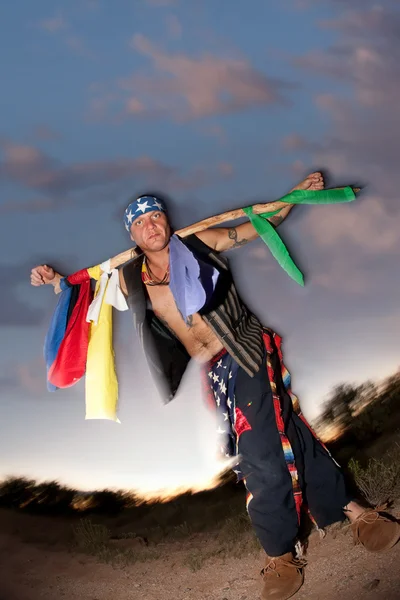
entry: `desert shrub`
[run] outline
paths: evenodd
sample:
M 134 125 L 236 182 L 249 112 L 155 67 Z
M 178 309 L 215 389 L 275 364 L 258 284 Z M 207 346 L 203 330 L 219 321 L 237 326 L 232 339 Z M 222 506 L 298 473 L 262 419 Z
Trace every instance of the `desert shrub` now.
M 222 555 L 234 557 L 238 558 L 246 554 L 256 554 L 260 551 L 261 546 L 253 531 L 252 524 L 246 512 L 228 517 L 222 525 L 217 535 L 217 541 Z
M 199 550 L 197 550 L 189 553 L 184 559 L 183 564 L 193 572 L 195 572 L 199 570 L 203 567 L 204 563 L 207 558 L 207 556 Z
M 348 462 L 348 467 L 354 478 L 356 484 L 366 501 L 373 506 L 381 505 L 398 497 L 400 493 L 400 486 L 399 482 L 400 474 L 400 464 L 395 452 L 389 452 L 384 459 L 370 459 L 365 467 L 361 466 L 360 462 L 353 459 Z
M 81 519 L 78 525 L 73 528 L 76 543 L 80 549 L 91 552 L 100 550 L 107 545 L 110 535 L 108 528 L 103 525 L 95 524 L 89 519 Z
M 111 534 L 106 526 L 99 524 L 94 524 L 91 520 L 87 519 L 81 519 L 79 524 L 73 528 L 75 541 L 79 549 L 95 557 L 101 562 L 109 563 L 116 567 L 123 567 L 136 562 L 144 562 L 160 558 L 161 554 L 161 550 L 157 548 L 150 548 L 145 545 L 141 547 L 133 548 L 119 546 L 118 541 L 127 541 L 131 540 L 135 542 L 142 539 L 133 533 L 111 538 Z

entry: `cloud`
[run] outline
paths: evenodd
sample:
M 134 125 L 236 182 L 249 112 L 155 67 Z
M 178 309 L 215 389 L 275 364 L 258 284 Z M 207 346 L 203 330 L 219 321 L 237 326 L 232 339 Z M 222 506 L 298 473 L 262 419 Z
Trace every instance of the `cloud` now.
M 339 252 L 323 267 L 315 270 L 310 279 L 313 284 L 330 291 L 339 292 L 344 292 L 347 294 L 364 294 L 371 289 L 371 285 L 370 277 L 365 269 L 361 268 L 360 261 L 354 256 L 350 255 L 346 252 Z
M 229 163 L 225 162 L 221 162 L 218 166 L 218 169 L 220 173 L 227 176 L 231 176 L 233 174 L 234 170 L 233 165 Z
M 356 200 L 357 205 L 344 205 L 332 207 L 328 213 L 324 206 L 325 217 L 321 211 L 310 211 L 304 225 L 306 235 L 311 235 L 320 248 L 331 248 L 338 245 L 347 244 L 347 249 L 349 246 L 361 248 L 364 253 L 377 253 L 398 252 L 400 242 L 400 231 L 394 219 L 385 210 L 379 198 L 371 197 L 364 199 Z
M 26 264 L 14 265 L 10 265 L 0 264 L 0 279 L 2 283 L 2 292 L 0 296 L 0 326 L 33 326 L 41 323 L 45 315 L 45 311 L 39 308 L 34 308 L 20 299 L 17 293 L 17 288 L 21 283 L 28 282 L 30 271 L 32 267 Z
M 39 28 L 48 33 L 53 35 L 60 34 L 59 37 L 67 47 L 80 57 L 93 58 L 94 56 L 92 52 L 87 47 L 82 38 L 72 33 L 69 22 L 64 18 L 60 16 L 49 18 L 40 21 L 37 25 Z
M 147 73 L 135 73 L 131 76 L 119 79 L 114 85 L 112 91 L 106 90 L 102 94 L 96 91 L 94 97 L 94 102 L 105 110 L 113 103 L 122 106 L 121 114 L 127 116 L 168 117 L 178 121 L 200 118 L 237 112 L 251 108 L 276 104 L 287 105 L 288 101 L 285 94 L 292 86 L 280 79 L 270 78 L 262 72 L 257 70 L 247 60 L 222 58 L 209 55 L 193 58 L 183 54 L 168 54 L 155 47 L 145 36 L 138 34 L 131 39 L 131 47 L 150 61 L 155 72 L 151 75 Z
M 180 39 L 182 35 L 182 26 L 179 20 L 176 16 L 177 15 L 168 15 L 166 19 L 166 23 L 167 31 L 168 34 L 171 39 Z
M 50 127 L 46 125 L 39 125 L 34 128 L 33 132 L 33 136 L 35 140 L 40 141 L 57 141 L 61 139 L 61 134 L 56 131 Z
M 178 0 L 145 0 L 147 5 L 149 6 L 156 7 L 168 7 L 175 6 L 178 4 Z
M 227 139 L 226 133 L 223 127 L 219 125 L 210 125 L 208 126 L 202 126 L 199 130 L 200 133 L 205 136 L 212 137 L 217 139 L 222 143 L 226 143 Z
M 289 135 L 285 136 L 282 141 L 282 146 L 284 150 L 289 151 L 296 151 L 299 149 L 303 149 L 310 143 L 304 137 L 294 133 Z
M 85 43 L 81 37 L 74 35 L 70 35 L 65 38 L 65 44 L 76 54 L 83 57 L 90 58 L 94 58 L 94 54 L 88 49 Z
M 309 246 L 308 254 L 311 264 L 310 270 L 312 283 L 336 293 L 364 294 L 368 292 L 371 298 L 378 298 L 381 304 L 384 294 L 385 299 L 398 297 L 398 282 L 391 274 L 397 269 L 398 255 L 400 251 L 400 231 L 397 226 L 397 222 L 387 211 L 379 197 L 362 197 L 353 204 L 328 207 L 315 207 L 307 213 L 301 224 L 301 234 Z
M 231 178 L 234 172 L 233 166 L 229 163 L 221 162 L 215 166 L 206 168 L 201 166 L 193 168 L 191 171 L 186 174 L 181 174 L 177 173 L 172 175 L 165 183 L 164 189 L 168 192 L 172 192 L 179 193 L 191 191 L 220 182 L 222 180 Z
M 22 363 L 12 362 L 5 366 L 5 373 L 0 375 L 0 390 L 4 392 L 8 390 L 19 390 L 24 392 L 24 396 L 37 397 L 42 396 L 47 392 L 46 383 L 46 369 L 43 357 L 39 356 Z
M 315 104 L 331 124 L 326 135 L 315 142 L 304 141 L 303 149 L 310 152 L 316 164 L 325 164 L 335 176 L 368 183 L 371 192 L 375 198 L 380 198 L 386 210 L 392 214 L 399 211 L 398 192 L 400 185 L 400 171 L 398 167 L 398 158 L 400 154 L 400 138 L 396 124 L 400 122 L 400 42 L 400 14 L 397 4 L 388 0 L 384 0 L 378 5 L 372 2 L 352 3 L 350 9 L 343 3 L 338 17 L 321 23 L 322 28 L 332 27 L 337 37 L 336 42 L 327 50 L 308 54 L 294 60 L 297 65 L 319 75 L 344 83 L 347 87 L 346 91 L 325 92 L 315 95 Z M 302 149 L 299 139 L 297 148 Z M 338 4 L 331 0 L 331 6 Z
M 108 201 L 116 196 L 115 184 L 128 185 L 135 188 L 149 186 L 155 189 L 162 189 L 167 193 L 180 193 L 210 185 L 233 176 L 232 164 L 222 161 L 213 166 L 197 166 L 183 172 L 177 168 L 160 162 L 146 156 L 135 158 L 119 158 L 111 160 L 85 162 L 65 165 L 32 146 L 3 141 L 1 146 L 4 158 L 0 163 L 0 181 L 11 182 L 43 195 L 30 201 L 20 200 L 6 201 L 0 204 L 0 214 L 8 214 L 18 212 L 37 212 L 61 208 L 67 200 L 69 205 L 74 202 L 87 202 L 91 197 L 81 195 L 91 188 L 102 186 L 104 188 L 96 191 L 96 201 Z
M 3 142 L 1 146 L 4 159 L 0 163 L 0 180 L 14 182 L 32 190 L 41 192 L 47 195 L 58 197 L 64 197 L 73 192 L 135 176 L 141 179 L 161 180 L 171 175 L 174 169 L 145 156 L 134 158 L 122 158 L 106 161 L 95 161 L 65 165 L 34 147 L 10 142 Z
M 67 29 L 68 27 L 68 23 L 62 16 L 53 17 L 41 20 L 38 24 L 38 27 L 48 32 L 53 34 Z
M 12 200 L 4 202 L 0 204 L 0 215 L 3 214 L 4 215 L 17 212 L 24 213 L 35 213 L 53 209 L 56 208 L 56 204 L 53 199 L 49 198 L 38 198 L 36 199 L 27 201 L 23 200 Z

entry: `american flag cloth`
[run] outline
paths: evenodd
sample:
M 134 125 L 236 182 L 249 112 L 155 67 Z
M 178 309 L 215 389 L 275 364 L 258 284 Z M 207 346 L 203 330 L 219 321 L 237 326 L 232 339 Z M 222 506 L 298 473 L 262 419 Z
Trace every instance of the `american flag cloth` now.
M 204 365 L 203 373 L 206 396 L 212 408 L 216 408 L 217 412 L 217 429 L 219 450 L 224 457 L 233 457 L 237 455 L 236 417 L 235 410 L 235 383 L 239 365 L 225 349 L 224 349 Z

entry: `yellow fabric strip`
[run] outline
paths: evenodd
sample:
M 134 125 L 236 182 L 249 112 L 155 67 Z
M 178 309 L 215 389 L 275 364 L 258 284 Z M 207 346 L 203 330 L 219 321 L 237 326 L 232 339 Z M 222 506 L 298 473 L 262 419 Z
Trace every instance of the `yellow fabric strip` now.
M 112 342 L 112 306 L 105 303 L 103 298 L 97 325 L 92 322 L 90 326 L 85 385 L 86 395 L 86 419 L 106 419 L 121 423 L 117 417 L 118 389 L 118 384 L 115 367 L 115 360 Z M 101 275 L 101 267 L 94 267 L 88 270 L 91 277 L 99 279 Z M 100 281 L 96 282 L 95 297 L 100 287 Z
M 90 278 L 94 279 L 97 281 L 100 279 L 102 272 L 100 265 L 96 265 L 98 266 L 91 267 L 87 269 Z

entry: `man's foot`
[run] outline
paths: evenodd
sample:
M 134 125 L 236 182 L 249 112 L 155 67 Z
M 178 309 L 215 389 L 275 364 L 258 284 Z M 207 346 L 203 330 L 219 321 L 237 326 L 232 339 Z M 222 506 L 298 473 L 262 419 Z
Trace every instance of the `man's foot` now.
M 281 556 L 272 558 L 268 558 L 266 565 L 261 572 L 264 584 L 261 596 L 263 600 L 286 600 L 290 598 L 299 590 L 303 583 L 304 579 L 304 568 L 306 565 L 306 561 L 302 559 L 295 559 L 292 553 L 287 553 Z
M 379 509 L 368 508 L 363 511 L 351 524 L 355 544 L 362 544 L 368 550 L 372 552 L 382 552 L 390 549 L 400 540 L 400 524 L 396 521 L 389 518 L 379 512 Z
M 324 180 L 322 175 L 319 171 L 311 174 L 307 177 L 304 180 L 294 187 L 292 191 L 297 190 L 303 190 L 318 191 L 324 189 Z

